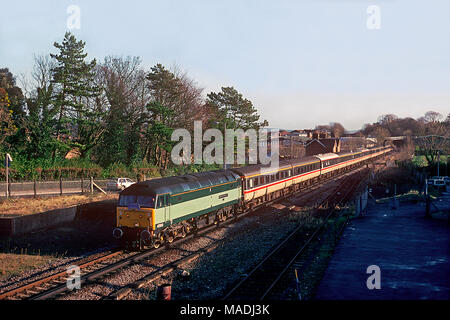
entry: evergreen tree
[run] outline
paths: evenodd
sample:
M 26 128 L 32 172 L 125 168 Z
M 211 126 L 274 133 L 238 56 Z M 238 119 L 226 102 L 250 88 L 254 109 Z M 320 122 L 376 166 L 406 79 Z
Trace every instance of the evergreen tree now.
M 82 155 L 86 155 L 100 137 L 103 131 L 102 124 L 100 120 L 103 115 L 103 111 L 94 98 L 99 95 L 99 90 L 94 81 L 96 61 L 95 59 L 90 62 L 86 62 L 87 53 L 84 53 L 85 42 L 76 40 L 75 36 L 67 31 L 62 43 L 55 42 L 54 46 L 61 51 L 57 54 L 51 54 L 51 57 L 56 60 L 56 65 L 52 71 L 55 93 L 53 97 L 53 105 L 58 111 L 56 126 L 56 139 L 59 145 L 53 154 L 53 160 L 59 151 L 66 151 L 71 147 L 75 146 L 79 148 Z M 61 138 L 64 133 L 66 135 L 64 139 Z
M 222 87 L 221 92 L 217 93 L 212 92 L 207 95 L 207 104 L 215 111 L 220 122 L 227 124 L 227 128 L 233 128 L 237 129 L 240 128 L 246 130 L 251 128 L 256 129 L 267 126 L 268 122 L 265 119 L 263 122 L 259 122 L 260 116 L 250 100 L 243 97 L 237 90 L 232 87 Z

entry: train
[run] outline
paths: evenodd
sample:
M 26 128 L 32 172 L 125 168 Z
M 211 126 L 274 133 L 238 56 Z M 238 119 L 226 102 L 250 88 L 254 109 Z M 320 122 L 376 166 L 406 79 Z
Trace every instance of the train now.
M 390 146 L 370 148 L 361 148 L 355 151 L 320 154 L 296 159 L 280 160 L 277 168 L 259 164 L 251 165 L 223 170 L 204 172 L 154 179 L 136 183 L 121 192 L 116 210 L 116 225 L 113 231 L 113 237 L 120 240 L 122 246 L 145 247 L 157 248 L 164 244 L 171 243 L 177 238 L 181 238 L 205 225 L 216 224 L 285 196 L 295 193 L 310 185 L 354 169 L 386 154 L 394 149 Z

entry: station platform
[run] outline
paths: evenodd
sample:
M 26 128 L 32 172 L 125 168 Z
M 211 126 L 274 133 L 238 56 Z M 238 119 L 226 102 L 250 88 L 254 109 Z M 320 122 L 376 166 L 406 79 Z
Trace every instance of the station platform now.
M 425 218 L 425 204 L 401 203 L 398 209 L 392 209 L 389 203 L 370 205 L 367 209 L 367 213 L 361 217 L 353 219 L 346 228 L 337 246 L 315 296 L 315 300 L 418 300 L 425 299 L 448 300 L 450 296 L 450 267 L 449 263 L 450 249 L 450 225 L 447 219 Z M 366 283 L 369 277 L 373 276 L 373 271 L 367 274 L 367 268 L 372 265 L 377 265 L 380 269 L 380 289 L 369 290 Z

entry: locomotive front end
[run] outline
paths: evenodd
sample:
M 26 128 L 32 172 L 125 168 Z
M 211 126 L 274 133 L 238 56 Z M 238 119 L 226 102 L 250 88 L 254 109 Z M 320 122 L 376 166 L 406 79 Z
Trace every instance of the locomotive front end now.
M 138 241 L 142 241 L 146 242 L 152 238 L 155 228 L 155 196 L 123 195 L 121 194 L 119 198 L 119 203 L 116 210 L 116 227 L 113 231 L 113 236 L 125 243 L 130 243 Z

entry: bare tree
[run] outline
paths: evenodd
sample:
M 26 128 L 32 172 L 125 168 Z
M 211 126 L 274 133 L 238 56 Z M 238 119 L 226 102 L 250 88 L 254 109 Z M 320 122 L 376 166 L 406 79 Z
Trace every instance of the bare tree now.
M 102 63 L 98 65 L 96 71 L 96 81 L 98 86 L 102 88 L 102 94 L 96 99 L 96 103 L 106 114 L 104 129 L 104 134 L 97 150 L 102 163 L 112 163 L 118 161 L 129 163 L 137 153 L 140 146 L 141 138 L 140 132 L 148 114 L 146 106 L 150 100 L 150 91 L 148 90 L 145 78 L 145 72 L 141 67 L 141 58 L 126 56 L 128 57 L 107 56 Z
M 392 114 L 385 114 L 387 115 L 383 115 L 378 118 L 378 123 L 382 125 L 386 125 L 395 120 L 399 118 L 396 115 Z
M 440 113 L 433 111 L 428 111 L 427 113 L 426 111 L 424 118 L 426 122 L 434 122 L 432 123 L 438 122 L 441 118 L 442 120 L 442 115 Z
M 340 137 L 345 133 L 345 129 L 342 124 L 341 124 L 337 122 L 334 122 L 330 123 L 331 130 L 333 137 Z

